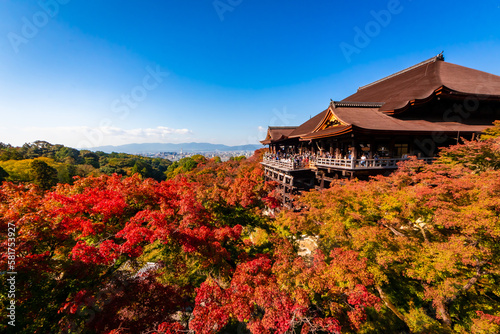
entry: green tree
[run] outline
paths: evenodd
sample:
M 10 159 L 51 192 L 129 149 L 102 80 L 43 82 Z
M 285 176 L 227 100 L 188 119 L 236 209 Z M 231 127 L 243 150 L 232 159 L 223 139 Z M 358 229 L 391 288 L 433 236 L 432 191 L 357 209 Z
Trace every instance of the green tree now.
M 64 147 L 59 148 L 55 154 L 55 157 L 57 161 L 62 162 L 66 161 L 67 158 L 71 158 L 75 160 L 76 162 L 79 156 L 79 151 L 75 149 L 63 146 Z
M 95 175 L 99 174 L 97 172 L 98 170 L 91 165 L 87 164 L 83 164 L 81 165 L 77 165 L 76 168 L 76 175 L 83 177 L 86 177 L 91 175 Z
M 146 161 L 142 160 L 137 160 L 132 168 L 131 173 L 134 174 L 138 174 L 145 178 L 152 177 L 150 176 L 151 172 L 151 167 Z
M 87 164 L 92 166 L 95 168 L 99 168 L 99 156 L 96 154 L 92 152 L 88 151 L 80 151 L 81 155 L 83 156 L 84 164 Z
M 60 183 L 67 183 L 72 184 L 73 182 L 73 177 L 77 175 L 76 172 L 76 166 L 71 164 L 67 164 L 59 168 L 58 174 L 58 178 Z
M 0 182 L 5 181 L 6 179 L 9 175 L 1 166 L 0 168 Z
M 167 179 L 170 179 L 174 177 L 179 174 L 190 172 L 201 164 L 203 164 L 207 161 L 205 157 L 201 155 L 196 155 L 180 159 L 178 162 L 175 162 L 169 166 L 165 172 Z
M 19 153 L 17 149 L 12 147 L 9 144 L 9 146 L 1 148 L 0 149 L 0 161 L 16 160 L 20 160 L 22 159 L 22 155 Z
M 56 169 L 50 166 L 42 160 L 33 160 L 30 165 L 30 169 L 33 179 L 33 183 L 37 185 L 42 189 L 47 190 L 56 185 L 58 181 L 58 174 Z
M 481 139 L 484 140 L 489 139 L 496 138 L 500 137 L 500 120 L 496 120 L 493 124 L 493 127 L 486 129 L 481 136 Z
M 190 158 L 187 158 L 189 159 L 185 161 L 183 165 L 183 170 L 187 172 L 193 170 L 197 165 L 196 161 Z
M 243 160 L 247 158 L 244 156 L 237 156 L 235 157 L 230 157 L 229 161 L 230 160 L 232 161 L 236 161 L 238 162 Z

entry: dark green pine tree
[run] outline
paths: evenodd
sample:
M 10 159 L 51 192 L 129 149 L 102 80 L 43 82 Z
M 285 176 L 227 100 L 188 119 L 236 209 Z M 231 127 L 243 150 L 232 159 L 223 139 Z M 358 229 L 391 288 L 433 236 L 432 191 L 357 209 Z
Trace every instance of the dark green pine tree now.
M 5 181 L 9 175 L 8 172 L 6 172 L 1 166 L 0 169 L 0 182 Z
M 58 181 L 58 174 L 56 169 L 50 166 L 42 160 L 35 160 L 30 164 L 32 177 L 33 179 L 33 183 L 37 185 L 41 188 L 47 190 L 56 185 Z

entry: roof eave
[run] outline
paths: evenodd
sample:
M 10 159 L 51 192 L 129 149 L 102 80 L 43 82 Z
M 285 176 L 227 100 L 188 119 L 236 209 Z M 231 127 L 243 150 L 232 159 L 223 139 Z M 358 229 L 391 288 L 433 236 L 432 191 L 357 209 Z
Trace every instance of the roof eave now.
M 393 110 L 383 110 L 383 106 L 380 111 L 381 111 L 389 115 L 396 115 L 402 113 L 408 109 L 413 106 L 425 104 L 436 97 L 442 96 L 443 97 L 468 97 L 480 100 L 500 101 L 500 96 L 497 95 L 481 94 L 466 92 L 462 92 L 454 90 L 442 85 L 434 90 L 429 96 L 418 99 L 414 99 L 407 102 L 404 106 L 392 109 Z
M 332 137 L 343 135 L 352 131 L 354 126 L 350 125 L 346 128 L 344 128 L 336 132 L 325 134 L 312 134 L 304 136 L 300 138 L 300 141 L 307 141 L 315 139 L 319 139 L 323 138 Z

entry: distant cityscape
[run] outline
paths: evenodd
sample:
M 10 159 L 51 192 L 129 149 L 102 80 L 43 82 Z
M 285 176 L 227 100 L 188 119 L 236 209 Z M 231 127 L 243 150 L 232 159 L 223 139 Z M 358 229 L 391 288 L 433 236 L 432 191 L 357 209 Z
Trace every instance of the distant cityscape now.
M 184 158 L 199 154 L 204 156 L 208 159 L 216 157 L 220 157 L 222 161 L 227 161 L 232 157 L 243 156 L 248 157 L 252 156 L 255 150 L 263 148 L 263 145 L 255 144 L 250 144 L 235 146 L 229 146 L 221 144 L 201 143 L 193 143 L 180 143 L 176 144 L 168 143 L 153 143 L 139 144 L 135 143 L 117 146 L 105 146 L 90 148 L 94 151 L 102 151 L 108 153 L 117 152 L 140 155 L 145 157 L 162 158 L 172 161 L 177 161 Z
M 247 158 L 253 155 L 254 151 L 247 151 L 249 150 L 241 151 L 220 151 L 198 152 L 183 152 L 182 150 L 179 152 L 161 152 L 143 153 L 137 154 L 145 157 L 156 158 L 162 158 L 167 159 L 171 161 L 177 161 L 183 158 L 190 157 L 194 155 L 202 155 L 208 159 L 216 157 L 220 157 L 221 161 L 228 161 L 231 157 L 235 157 L 244 156 Z

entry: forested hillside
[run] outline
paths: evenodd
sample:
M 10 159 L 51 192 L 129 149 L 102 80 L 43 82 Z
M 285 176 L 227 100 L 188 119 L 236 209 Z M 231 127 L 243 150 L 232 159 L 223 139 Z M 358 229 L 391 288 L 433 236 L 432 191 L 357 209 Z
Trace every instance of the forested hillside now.
M 129 175 L 137 173 L 146 178 L 153 178 L 159 181 L 166 179 L 165 172 L 172 162 L 168 160 L 159 158 L 151 158 L 121 153 L 92 152 L 87 150 L 78 150 L 60 145 L 53 145 L 44 141 L 38 141 L 18 147 L 0 143 L 0 181 L 4 180 L 16 182 L 33 182 L 47 189 L 59 183 L 72 183 L 74 176 L 86 177 L 104 174 L 111 175 L 115 173 L 121 175 Z
M 272 183 L 264 183 L 260 151 L 248 159 L 236 159 L 223 163 L 216 159 L 208 160 L 197 157 L 174 164 L 167 171 L 168 180 L 160 181 L 138 175 L 92 175 L 46 189 L 36 184 L 4 182 L 0 190 L 0 226 L 3 232 L 15 224 L 16 236 L 2 233 L 2 269 L 8 266 L 7 247 L 16 248 L 16 333 L 376 333 L 498 333 L 500 329 L 500 128 L 499 122 L 483 141 L 467 142 L 442 151 L 440 159 L 430 166 L 413 159 L 406 162 L 392 175 L 367 181 L 343 180 L 322 191 L 312 191 L 296 198 L 294 210 L 278 209 Z M 317 241 L 311 255 L 298 255 L 300 241 L 308 236 Z M 7 282 L 2 279 L 2 318 L 7 319 Z M 63 163 L 54 155 L 53 163 Z

